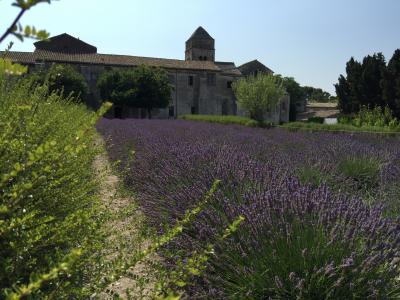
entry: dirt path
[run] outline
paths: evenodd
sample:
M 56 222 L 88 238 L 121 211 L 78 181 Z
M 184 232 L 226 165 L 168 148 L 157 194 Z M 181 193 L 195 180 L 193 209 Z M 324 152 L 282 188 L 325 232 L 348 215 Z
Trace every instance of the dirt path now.
M 105 151 L 104 151 L 95 159 L 94 166 L 99 177 L 101 189 L 100 191 L 101 199 L 113 216 L 106 225 L 106 230 L 110 233 L 108 239 L 107 244 L 114 250 L 108 251 L 107 260 L 111 261 L 126 262 L 133 258 L 146 248 L 150 242 L 146 237 L 144 220 L 143 216 L 137 207 L 134 200 L 130 194 L 122 192 L 120 179 L 113 172 L 112 168 Z M 152 255 L 129 269 L 124 276 L 116 279 L 101 294 L 93 295 L 92 299 L 118 299 L 117 296 L 121 299 L 152 299 L 153 297 L 157 272 L 155 266 L 161 259 L 156 255 Z M 99 140 L 100 145 L 104 150 L 104 140 Z

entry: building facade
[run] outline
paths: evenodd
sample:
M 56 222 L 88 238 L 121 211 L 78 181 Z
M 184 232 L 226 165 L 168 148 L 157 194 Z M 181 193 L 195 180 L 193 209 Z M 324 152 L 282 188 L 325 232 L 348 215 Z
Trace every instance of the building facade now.
M 152 113 L 153 118 L 175 118 L 185 114 L 236 115 L 246 115 L 245 111 L 238 109 L 232 87 L 232 83 L 244 76 L 253 75 L 260 73 L 273 73 L 270 69 L 256 60 L 238 67 L 232 62 L 219 62 L 215 60 L 215 40 L 200 26 L 186 42 L 185 60 L 142 57 L 124 55 L 98 54 L 97 48 L 67 34 L 63 34 L 53 37 L 46 41 L 35 42 L 35 52 L 7 52 L 6 57 L 17 63 L 27 65 L 30 71 L 40 68 L 46 68 L 54 63 L 71 64 L 85 77 L 89 86 L 90 94 L 88 98 L 88 105 L 96 109 L 100 104 L 101 100 L 96 84 L 98 78 L 102 72 L 115 68 L 124 68 L 135 67 L 142 64 L 166 69 L 170 83 L 174 86 L 169 107 L 164 109 L 155 109 Z M 124 118 L 146 118 L 146 110 L 142 109 L 116 106 L 109 112 L 109 116 Z M 267 117 L 271 122 L 280 123 L 289 121 L 289 97 L 285 96 L 279 106 Z

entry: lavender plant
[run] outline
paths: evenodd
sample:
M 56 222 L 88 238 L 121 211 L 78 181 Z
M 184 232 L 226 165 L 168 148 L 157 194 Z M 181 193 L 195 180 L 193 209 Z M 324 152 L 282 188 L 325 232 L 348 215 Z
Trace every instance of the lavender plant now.
M 127 144 L 135 150 L 135 160 L 129 164 L 129 169 L 124 178 L 126 185 L 136 192 L 138 201 L 150 224 L 162 232 L 164 223 L 172 224 L 206 192 L 216 178 L 221 179 L 221 185 L 207 208 L 202 211 L 190 227 L 185 229 L 180 237 L 169 244 L 167 248 L 179 260 L 215 241 L 221 228 L 225 228 L 234 221 L 235 216 L 242 215 L 247 219 L 231 238 L 215 248 L 215 252 L 207 261 L 207 271 L 185 290 L 190 298 L 213 297 L 219 298 L 282 299 L 336 299 L 359 298 L 393 299 L 399 296 L 399 251 L 400 235 L 399 218 L 394 213 L 390 219 L 385 216 L 399 202 L 396 184 L 400 174 L 400 156 L 399 139 L 367 135 L 291 132 L 280 129 L 266 130 L 235 126 L 182 121 L 102 120 L 97 125 L 98 129 L 108 140 L 107 147 L 111 159 L 122 161 L 121 170 L 126 169 Z M 299 181 L 299 173 L 310 165 L 321 178 L 315 182 Z M 349 162 L 363 159 L 376 162 L 376 168 L 351 168 L 347 173 Z M 368 200 L 365 189 L 355 189 L 360 178 L 369 178 L 373 172 L 374 184 L 368 186 Z M 165 262 L 174 265 L 174 256 Z M 385 192 L 390 185 L 394 193 Z

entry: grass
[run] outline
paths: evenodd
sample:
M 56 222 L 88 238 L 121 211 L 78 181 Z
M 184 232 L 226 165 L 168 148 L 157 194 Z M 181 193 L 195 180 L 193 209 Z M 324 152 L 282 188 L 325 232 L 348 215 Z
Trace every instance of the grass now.
M 295 131 L 302 130 L 313 132 L 314 131 L 319 131 L 342 132 L 357 132 L 376 133 L 391 134 L 396 133 L 400 133 L 400 128 L 395 128 L 372 126 L 367 126 L 357 127 L 352 125 L 344 124 L 321 124 L 309 122 L 310 123 L 300 122 L 292 122 L 280 126 L 281 128 L 285 128 L 291 131 Z
M 345 176 L 357 182 L 359 186 L 365 188 L 370 189 L 376 186 L 378 182 L 379 178 L 380 163 L 377 159 L 369 158 L 356 158 L 352 158 L 344 159 L 338 165 L 338 171 L 342 173 Z
M 233 124 L 246 126 L 251 127 L 264 127 L 263 125 L 256 121 L 252 119 L 245 117 L 229 115 L 225 116 L 213 115 L 182 115 L 179 119 L 194 121 L 198 121 L 214 123 L 225 124 Z

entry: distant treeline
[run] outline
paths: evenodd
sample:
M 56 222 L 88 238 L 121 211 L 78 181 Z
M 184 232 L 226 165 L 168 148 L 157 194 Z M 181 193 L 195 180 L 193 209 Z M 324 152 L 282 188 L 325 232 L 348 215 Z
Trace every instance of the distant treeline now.
M 400 118 L 400 49 L 397 49 L 391 59 L 386 63 L 384 55 L 381 53 L 365 56 L 362 62 L 356 61 L 353 57 L 347 62 L 346 69 L 346 76 L 342 75 L 339 78 L 339 82 L 335 85 L 339 107 L 343 113 L 350 114 L 358 112 L 362 106 L 366 106 L 371 108 L 378 107 L 389 107 L 395 117 Z

